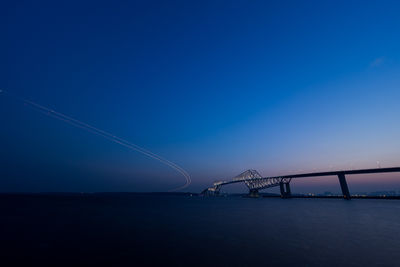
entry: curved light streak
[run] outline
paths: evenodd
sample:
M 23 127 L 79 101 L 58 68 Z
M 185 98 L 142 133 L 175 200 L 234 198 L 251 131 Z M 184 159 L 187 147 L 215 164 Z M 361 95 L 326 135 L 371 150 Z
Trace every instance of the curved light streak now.
M 185 188 L 191 184 L 191 178 L 189 174 L 183 168 L 172 162 L 148 150 L 112 134 L 103 130 L 81 121 L 68 116 L 62 113 L 53 110 L 49 108 L 28 100 L 13 96 L 16 98 L 26 104 L 32 107 L 36 110 L 48 116 L 59 120 L 67 123 L 75 127 L 83 129 L 89 132 L 100 136 L 113 142 L 123 146 L 131 150 L 141 153 L 162 163 L 170 167 L 180 173 L 184 177 L 186 181 L 184 185 L 173 189 L 168 191 L 176 191 L 181 190 Z M 0 93 L 5 93 L 6 91 L 0 89 Z

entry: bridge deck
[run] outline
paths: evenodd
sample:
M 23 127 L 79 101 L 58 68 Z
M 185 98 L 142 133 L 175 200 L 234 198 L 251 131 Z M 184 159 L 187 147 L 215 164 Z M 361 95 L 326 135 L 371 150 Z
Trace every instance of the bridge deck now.
M 381 173 L 400 172 L 400 167 L 391 167 L 389 168 L 380 168 L 370 169 L 348 170 L 335 171 L 323 172 L 306 173 L 276 176 L 267 177 L 259 178 L 254 178 L 257 179 L 262 179 L 293 178 L 300 178 L 313 177 L 332 176 L 336 176 L 340 174 L 350 175 L 353 174 L 364 174 Z M 224 185 L 228 184 L 239 183 L 244 181 L 247 179 L 242 180 L 222 181 L 217 184 L 220 185 Z M 251 180 L 253 179 L 249 179 L 247 180 Z
M 326 172 L 306 173 L 301 174 L 297 174 L 280 176 L 270 177 L 265 177 L 268 178 L 300 178 L 311 177 L 332 176 L 336 176 L 340 174 L 366 174 L 379 173 L 400 172 L 400 167 L 392 167 L 388 168 L 380 168 L 370 169 L 350 170 L 332 171 Z

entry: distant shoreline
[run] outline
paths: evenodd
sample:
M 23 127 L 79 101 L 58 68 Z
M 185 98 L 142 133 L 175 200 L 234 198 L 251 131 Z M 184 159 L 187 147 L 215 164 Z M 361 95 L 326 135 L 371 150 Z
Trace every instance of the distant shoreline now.
M 20 196 L 23 197 L 69 197 L 67 196 L 73 197 L 78 196 L 82 197 L 99 196 L 130 196 L 128 195 L 137 196 L 147 196 L 151 195 L 156 196 L 191 196 L 189 197 L 202 196 L 198 193 L 182 192 L 39 192 L 35 193 L 31 192 L 1 192 L 0 197 Z M 302 198 L 337 199 L 343 199 L 343 196 L 339 195 L 307 195 L 293 194 L 290 198 Z M 357 195 L 352 195 L 351 198 L 354 199 L 383 199 L 400 200 L 400 196 L 391 196 Z M 237 197 L 252 198 L 245 194 L 222 194 L 219 196 L 210 196 L 213 197 Z M 281 198 L 280 194 L 270 194 L 260 194 L 259 198 Z
M 354 199 L 393 199 L 400 200 L 400 196 L 367 196 L 369 195 L 364 196 L 356 195 L 352 195 L 351 198 Z M 332 196 L 314 195 L 294 195 L 289 198 L 316 198 L 335 199 L 342 199 L 345 197 L 341 196 Z M 265 198 L 276 198 L 276 197 L 280 198 L 282 196 L 278 195 L 275 196 L 271 195 L 268 195 L 264 196 L 261 197 Z

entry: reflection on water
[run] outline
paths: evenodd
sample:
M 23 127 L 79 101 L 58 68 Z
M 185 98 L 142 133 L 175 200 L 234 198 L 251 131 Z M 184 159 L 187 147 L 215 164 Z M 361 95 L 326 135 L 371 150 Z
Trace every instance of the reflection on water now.
M 400 221 L 400 200 L 358 200 L 346 201 L 338 199 L 286 199 L 270 198 L 252 199 L 236 197 L 203 198 L 186 196 L 117 194 L 95 195 L 9 196 L 4 195 L 0 197 L 2 249 L 6 259 L 29 262 L 38 261 L 48 264 L 61 263 L 73 264 L 78 263 L 92 264 L 129 265 L 135 264 L 148 265 L 158 264 L 247 266 L 251 265 L 326 266 L 342 265 L 351 266 L 377 265 L 384 266 L 400 265 L 400 241 L 399 237 Z

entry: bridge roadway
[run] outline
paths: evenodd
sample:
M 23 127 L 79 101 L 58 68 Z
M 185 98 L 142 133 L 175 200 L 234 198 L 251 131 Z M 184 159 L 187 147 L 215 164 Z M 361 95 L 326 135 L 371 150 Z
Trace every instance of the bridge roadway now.
M 285 175 L 281 176 L 263 177 L 255 170 L 248 170 L 235 177 L 230 181 L 223 181 L 215 182 L 213 186 L 202 191 L 202 194 L 207 195 L 218 195 L 220 190 L 223 185 L 244 182 L 249 189 L 249 195 L 257 198 L 259 190 L 280 185 L 281 198 L 289 198 L 291 195 L 290 185 L 291 179 L 298 178 L 333 176 L 338 176 L 339 181 L 344 199 L 350 200 L 351 197 L 346 180 L 346 175 L 365 174 L 385 173 L 400 172 L 400 167 L 391 167 L 389 168 L 360 169 L 358 170 L 346 170 L 323 172 L 306 173 Z

